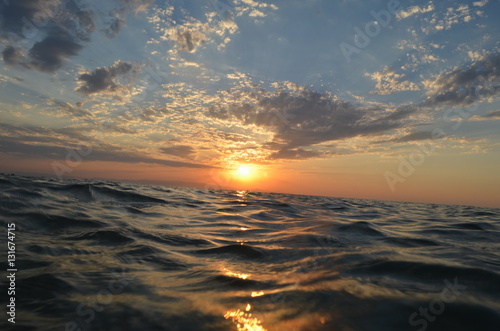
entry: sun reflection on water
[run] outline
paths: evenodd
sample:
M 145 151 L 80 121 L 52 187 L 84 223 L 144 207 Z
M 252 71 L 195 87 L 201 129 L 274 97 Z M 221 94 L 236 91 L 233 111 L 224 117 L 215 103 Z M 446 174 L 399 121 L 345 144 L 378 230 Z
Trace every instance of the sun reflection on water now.
M 242 311 L 239 309 L 227 312 L 223 317 L 227 319 L 231 318 L 236 325 L 238 331 L 267 331 L 261 324 L 263 323 L 257 318 L 252 316 L 252 313 L 248 312 L 251 308 L 250 304 L 247 304 L 246 310 L 247 312 Z
M 242 279 L 246 279 L 251 276 L 249 275 L 251 274 L 235 273 L 231 271 L 226 268 L 224 268 L 225 275 L 232 277 L 236 277 Z

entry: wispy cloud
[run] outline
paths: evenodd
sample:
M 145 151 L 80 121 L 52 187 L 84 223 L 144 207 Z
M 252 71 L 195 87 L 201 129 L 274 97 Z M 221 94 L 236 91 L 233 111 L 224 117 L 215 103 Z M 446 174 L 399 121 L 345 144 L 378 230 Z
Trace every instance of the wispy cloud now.
M 483 121 L 500 120 L 500 110 L 495 111 L 491 112 L 490 112 L 484 115 L 474 115 L 469 118 L 469 120 L 474 121 Z
M 107 161 L 114 162 L 158 164 L 173 167 L 200 168 L 213 168 L 209 165 L 189 162 L 184 162 L 153 157 L 128 149 L 105 143 L 91 138 L 79 132 L 79 130 L 70 128 L 57 130 L 38 127 L 26 128 L 18 127 L 6 124 L 0 124 L 0 149 L 3 153 L 7 153 L 22 158 L 39 158 L 53 160 L 65 160 L 69 150 L 77 150 L 82 148 L 92 151 L 85 158 L 86 161 Z

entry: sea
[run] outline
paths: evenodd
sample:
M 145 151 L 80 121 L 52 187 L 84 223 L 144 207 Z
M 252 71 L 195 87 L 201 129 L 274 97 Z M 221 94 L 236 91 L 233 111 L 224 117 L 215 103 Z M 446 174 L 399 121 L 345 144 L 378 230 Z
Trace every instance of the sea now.
M 284 331 L 327 330 L 449 330 L 500 331 L 500 209 L 465 206 L 378 201 L 299 195 L 141 185 L 98 180 L 56 180 L 40 177 L 0 176 L 1 278 L 1 330 L 185 330 Z

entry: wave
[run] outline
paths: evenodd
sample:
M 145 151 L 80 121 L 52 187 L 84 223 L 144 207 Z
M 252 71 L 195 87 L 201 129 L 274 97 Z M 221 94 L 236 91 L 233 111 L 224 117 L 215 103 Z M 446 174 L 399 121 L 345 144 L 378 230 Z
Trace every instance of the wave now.
M 105 181 L 79 180 L 56 181 L 40 177 L 0 176 L 0 225 L 6 230 L 9 223 L 16 223 L 16 328 L 22 330 L 199 330 L 417 330 L 425 324 L 427 330 L 497 330 L 500 323 L 500 209 L 463 206 L 448 206 L 249 192 L 138 185 Z M 4 317 L 0 323 L 1 330 L 12 329 Z M 421 309 L 427 309 L 430 317 L 423 316 Z

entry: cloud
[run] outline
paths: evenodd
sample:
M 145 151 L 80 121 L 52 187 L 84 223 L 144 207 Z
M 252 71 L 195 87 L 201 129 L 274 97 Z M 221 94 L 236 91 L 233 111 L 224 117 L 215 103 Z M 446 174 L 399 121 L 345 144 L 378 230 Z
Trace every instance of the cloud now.
M 91 72 L 80 75 L 77 79 L 84 83 L 76 90 L 82 93 L 89 95 L 97 93 L 112 92 L 116 91 L 120 86 L 116 83 L 115 78 L 128 73 L 132 71 L 133 65 L 129 62 L 117 61 L 111 66 L 97 68 Z
M 139 153 L 103 143 L 84 136 L 76 130 L 71 128 L 63 129 L 49 129 L 38 127 L 24 128 L 0 123 L 0 150 L 5 153 L 15 156 L 29 159 L 38 158 L 53 160 L 66 160 L 70 150 L 92 150 L 87 156 L 81 157 L 86 161 L 103 161 L 114 162 L 158 164 L 173 167 L 200 168 L 213 168 L 213 166 L 202 164 L 161 159 L 152 157 Z
M 408 8 L 407 10 L 402 10 L 398 12 L 396 16 L 398 20 L 400 20 L 405 19 L 414 15 L 419 14 L 431 12 L 435 10 L 435 7 L 431 1 L 426 7 L 413 6 Z
M 194 52 L 197 48 L 205 43 L 207 38 L 205 34 L 200 31 L 194 30 L 190 30 L 186 28 L 181 28 L 175 31 L 177 32 L 169 38 L 177 43 L 181 51 L 190 52 L 190 53 Z
M 93 13 L 81 5 L 71 1 L 47 0 L 19 0 L 17 1 L 4 1 L 0 6 L 0 39 L 7 47 L 4 51 L 3 57 L 6 64 L 12 65 L 16 64 L 29 69 L 52 73 L 61 68 L 67 59 L 76 55 L 83 48 L 83 44 L 89 41 L 91 33 L 95 30 L 95 25 Z
M 119 0 L 120 2 L 124 4 L 126 9 L 130 11 L 137 12 L 145 11 L 148 6 L 149 6 L 156 1 L 154 0 Z
M 94 11 L 88 8 L 93 5 L 82 1 L 64 0 L 16 0 L 0 2 L 0 40 L 6 47 L 3 52 L 3 59 L 7 65 L 18 65 L 22 67 L 43 72 L 53 73 L 62 67 L 68 59 L 77 55 L 91 39 L 92 33 L 96 30 L 97 22 L 107 21 L 104 17 L 111 17 L 108 21 L 107 26 L 100 30 L 106 35 L 111 38 L 115 37 L 126 23 L 122 17 L 130 12 L 144 11 L 154 0 L 118 0 L 111 3 L 111 8 L 108 12 Z
M 486 118 L 500 118 L 500 110 L 496 110 L 498 111 L 494 111 L 489 113 L 483 116 Z
M 166 147 L 160 148 L 160 151 L 165 154 L 170 155 L 176 156 L 184 158 L 190 158 L 195 152 L 193 148 L 194 147 L 183 145 L 177 145 L 179 146 Z
M 22 53 L 19 49 L 17 49 L 12 46 L 7 46 L 2 53 L 4 62 L 8 65 L 14 65 L 18 63 L 23 61 L 24 57 Z
M 239 123 L 243 126 L 255 127 L 271 135 L 271 140 L 262 145 L 268 150 L 270 159 L 302 159 L 320 156 L 323 152 L 319 150 L 310 150 L 306 148 L 326 142 L 343 140 L 349 138 L 381 134 L 391 129 L 397 128 L 403 125 L 404 116 L 391 118 L 392 113 L 381 107 L 366 106 L 356 105 L 342 100 L 332 94 L 322 94 L 297 86 L 288 89 L 283 87 L 274 91 L 267 91 L 259 87 L 244 91 L 235 91 L 224 96 L 224 101 L 211 106 L 207 114 L 210 118 L 219 120 L 225 123 Z
M 274 5 L 251 0 L 237 1 L 235 5 L 229 4 L 222 0 L 217 0 L 213 1 L 207 1 L 209 11 L 205 13 L 204 18 L 200 19 L 190 16 L 185 11 L 183 17 L 173 17 L 175 7 L 157 8 L 152 9 L 153 13 L 149 18 L 149 22 L 153 25 L 160 36 L 158 39 L 169 42 L 174 42 L 175 46 L 175 51 L 194 53 L 204 45 L 214 45 L 219 49 L 224 48 L 231 40 L 231 35 L 237 33 L 239 28 L 235 20 L 236 17 L 245 16 L 249 17 L 256 21 L 267 16 L 267 11 L 279 9 Z M 172 52 L 170 60 L 178 59 L 176 52 Z M 151 43 L 159 43 L 159 40 L 152 40 Z
M 416 131 L 403 136 L 387 140 L 379 141 L 375 142 L 378 143 L 404 143 L 423 140 L 434 139 L 431 131 Z M 438 139 L 442 137 L 437 137 Z
M 496 110 L 498 111 L 494 111 L 481 116 L 482 115 L 475 115 L 470 117 L 469 120 L 474 121 L 485 121 L 496 120 L 500 120 L 500 110 Z
M 113 38 L 117 36 L 120 32 L 123 27 L 126 23 L 125 20 L 118 16 L 113 18 L 103 30 L 105 34 L 108 38 Z
M 467 67 L 459 67 L 447 72 L 438 75 L 430 80 L 424 81 L 429 96 L 423 105 L 427 106 L 438 105 L 443 105 L 460 106 L 469 105 L 482 99 L 488 98 L 496 96 L 500 93 L 500 54 L 496 53 L 492 53 L 479 60 L 475 61 Z
M 483 16 L 484 12 L 476 10 L 470 7 L 466 4 L 459 4 L 455 7 L 442 8 L 442 10 L 437 11 L 433 11 L 430 16 L 423 19 L 423 23 L 421 26 L 421 30 L 426 34 L 447 30 L 451 29 L 454 25 L 468 23 L 479 17 Z
M 479 1 L 473 2 L 473 6 L 482 7 L 488 3 L 490 1 L 488 0 L 481 0 L 483 1 Z
M 77 42 L 77 41 L 64 30 L 59 28 L 52 29 L 47 37 L 41 41 L 34 44 L 29 53 L 31 61 L 28 66 L 40 71 L 52 73 L 59 69 L 69 57 L 77 55 L 78 51 L 84 47 Z
M 376 90 L 370 93 L 377 94 L 386 95 L 391 94 L 395 92 L 410 91 L 415 91 L 420 90 L 419 86 L 415 83 L 404 79 L 406 75 L 396 73 L 394 69 L 389 67 L 385 67 L 381 72 L 375 72 L 371 74 L 367 73 L 364 75 L 369 77 L 376 82 Z
M 70 115 L 71 117 L 78 118 L 89 118 L 93 117 L 91 112 L 87 110 L 82 108 L 83 107 L 73 105 L 67 102 L 64 102 L 53 99 L 48 99 L 46 100 L 49 106 L 53 106 L 64 115 Z
M 309 150 L 304 150 L 299 148 L 297 149 L 292 149 L 294 150 L 286 149 L 282 149 L 275 152 L 269 155 L 268 159 L 272 160 L 283 159 L 288 159 L 301 160 L 320 157 L 322 154 L 318 152 Z
M 68 34 L 66 30 L 56 27 L 54 27 L 44 39 L 34 44 L 26 56 L 21 49 L 13 46 L 7 46 L 2 53 L 4 62 L 8 65 L 19 65 L 23 67 L 43 72 L 52 73 L 61 68 L 68 58 L 76 55 L 84 47 Z
M 125 18 L 123 17 L 132 12 L 135 13 L 146 11 L 149 6 L 155 2 L 155 0 L 117 0 L 118 4 L 119 4 L 118 8 L 111 10 L 108 14 L 109 17 L 106 20 L 105 27 L 101 30 L 107 37 L 111 39 L 116 37 L 120 33 L 122 29 L 126 24 Z
M 38 0 L 18 0 L 14 1 L 3 1 L 0 5 L 0 9 L 1 25 L 2 31 L 6 31 L 18 34 L 20 36 L 26 33 L 27 26 L 26 21 L 35 23 L 47 18 L 53 17 L 59 5 L 57 0 L 50 0 L 46 1 Z

